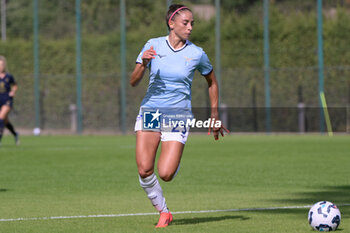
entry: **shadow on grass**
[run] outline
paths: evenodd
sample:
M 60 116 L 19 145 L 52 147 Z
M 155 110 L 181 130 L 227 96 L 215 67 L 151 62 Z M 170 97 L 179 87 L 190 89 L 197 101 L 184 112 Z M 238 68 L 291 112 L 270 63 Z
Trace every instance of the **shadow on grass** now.
M 316 191 L 306 192 L 298 192 L 290 194 L 291 198 L 287 199 L 280 199 L 268 200 L 275 203 L 277 202 L 282 203 L 289 206 L 296 205 L 311 205 L 319 201 L 329 201 L 337 205 L 341 212 L 342 218 L 350 218 L 350 186 L 323 186 L 325 187 L 320 187 L 320 189 Z M 309 209 L 284 209 L 272 210 L 264 211 L 264 213 L 268 213 L 283 214 L 283 213 L 290 214 L 303 215 L 307 215 Z
M 289 199 L 280 199 L 272 200 L 275 202 L 279 202 L 291 204 L 304 204 L 306 205 L 316 203 L 316 202 L 326 200 L 332 202 L 336 204 L 350 204 L 350 186 L 326 186 L 324 187 L 320 187 L 320 189 L 316 191 L 308 192 L 303 192 L 291 193 L 291 198 Z
M 251 218 L 242 216 L 224 215 L 226 216 L 210 217 L 196 217 L 190 218 L 174 219 L 172 223 L 172 225 L 178 225 L 197 224 L 210 222 L 214 222 L 226 220 L 231 220 L 235 219 L 242 220 L 248 220 Z
M 8 189 L 0 188 L 0 192 L 4 192 L 8 191 Z
M 274 203 L 283 203 L 283 205 L 292 206 L 299 205 L 310 205 L 322 200 L 330 201 L 338 205 L 341 211 L 342 219 L 346 218 L 350 218 L 350 206 L 347 205 L 345 206 L 341 204 L 350 204 L 350 186 L 326 186 L 324 187 L 320 187 L 319 190 L 310 192 L 298 192 L 290 194 L 291 198 L 287 199 L 280 199 L 268 200 Z M 215 222 L 227 220 L 248 220 L 251 218 L 240 215 L 223 215 L 225 216 L 209 217 L 198 217 L 190 218 L 174 219 L 172 225 L 178 225 L 197 224 L 211 222 Z M 269 209 L 259 210 L 247 210 L 247 213 L 251 212 L 263 214 L 291 214 L 296 216 L 301 219 L 305 219 L 307 223 L 308 208 L 292 208 L 290 209 L 275 209 L 267 210 Z M 343 231 L 341 224 L 337 231 Z M 314 232 L 310 227 L 308 232 Z

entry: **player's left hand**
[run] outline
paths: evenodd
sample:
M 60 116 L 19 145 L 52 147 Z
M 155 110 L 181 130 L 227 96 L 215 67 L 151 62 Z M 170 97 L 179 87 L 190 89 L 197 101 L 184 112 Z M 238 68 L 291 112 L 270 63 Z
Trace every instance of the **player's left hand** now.
M 10 97 L 14 97 L 15 96 L 15 92 L 14 91 L 10 91 L 9 94 Z
M 211 128 L 212 129 L 215 140 L 218 140 L 219 138 L 219 132 L 223 138 L 224 136 L 224 131 L 226 131 L 226 133 L 230 133 L 230 132 L 221 122 L 221 126 L 219 129 L 219 127 L 209 127 L 208 132 L 208 134 L 209 136 L 211 132 Z M 215 123 L 216 119 L 217 118 L 211 118 L 211 123 L 213 120 Z M 210 126 L 211 126 L 211 124 L 210 122 Z M 215 124 L 213 125 L 215 126 Z

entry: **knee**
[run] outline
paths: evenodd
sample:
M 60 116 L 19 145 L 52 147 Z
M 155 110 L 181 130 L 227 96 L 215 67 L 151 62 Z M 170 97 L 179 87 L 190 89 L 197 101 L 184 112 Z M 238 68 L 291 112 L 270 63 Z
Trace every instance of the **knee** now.
M 154 170 L 152 169 L 146 169 L 145 167 L 139 166 L 138 171 L 139 174 L 141 178 L 144 178 L 148 177 L 153 174 Z
M 172 180 L 174 176 L 174 175 L 175 174 L 168 171 L 163 171 L 159 170 L 158 172 L 159 176 L 163 181 L 168 182 Z

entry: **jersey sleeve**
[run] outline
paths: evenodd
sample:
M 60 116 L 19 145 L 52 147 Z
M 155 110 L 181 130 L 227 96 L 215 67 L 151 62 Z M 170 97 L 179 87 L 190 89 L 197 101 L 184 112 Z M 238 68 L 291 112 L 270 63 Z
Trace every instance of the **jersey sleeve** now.
M 197 67 L 197 68 L 200 73 L 204 76 L 209 74 L 213 69 L 212 64 L 211 64 L 207 55 L 203 50 L 198 66 Z
M 151 40 L 148 40 L 139 54 L 136 60 L 136 63 L 142 64 L 143 60 L 142 62 L 142 56 L 145 51 L 149 49 L 150 49 L 151 45 Z M 148 63 L 148 67 L 149 65 L 151 63 Z

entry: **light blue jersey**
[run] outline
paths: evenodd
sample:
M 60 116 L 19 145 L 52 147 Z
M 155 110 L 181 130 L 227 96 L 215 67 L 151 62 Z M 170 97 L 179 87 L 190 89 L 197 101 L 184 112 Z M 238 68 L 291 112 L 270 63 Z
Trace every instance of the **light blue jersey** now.
M 148 65 L 150 72 L 150 80 L 147 92 L 141 104 L 141 108 L 184 108 L 191 109 L 191 86 L 195 71 L 198 70 L 203 75 L 209 74 L 213 69 L 208 57 L 202 48 L 198 47 L 189 41 L 186 41 L 186 43 L 183 47 L 176 50 L 171 46 L 167 36 L 166 37 L 162 37 L 150 39 L 145 45 L 138 57 L 135 63 L 142 63 L 142 54 L 152 46 L 157 54 L 153 60 L 152 58 Z

